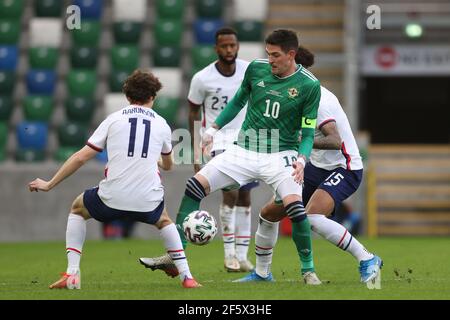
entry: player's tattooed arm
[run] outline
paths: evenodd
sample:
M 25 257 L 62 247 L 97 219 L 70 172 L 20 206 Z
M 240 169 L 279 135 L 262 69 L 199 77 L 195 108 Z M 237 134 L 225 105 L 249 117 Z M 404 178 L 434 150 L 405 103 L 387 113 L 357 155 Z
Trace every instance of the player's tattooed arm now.
M 330 121 L 321 127 L 320 130 L 323 133 L 324 137 L 316 138 L 314 139 L 314 143 L 313 148 L 317 149 L 330 150 L 340 150 L 341 148 L 342 141 L 334 121 Z

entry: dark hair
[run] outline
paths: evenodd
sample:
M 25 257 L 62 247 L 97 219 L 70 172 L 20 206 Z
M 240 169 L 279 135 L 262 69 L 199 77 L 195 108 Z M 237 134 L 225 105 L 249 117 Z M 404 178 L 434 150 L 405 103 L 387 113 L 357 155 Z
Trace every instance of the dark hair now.
M 266 37 L 265 42 L 267 44 L 275 45 L 280 46 L 283 52 L 287 53 L 290 49 L 291 50 L 297 51 L 299 44 L 297 35 L 294 31 L 285 29 L 276 29 Z
M 237 34 L 236 30 L 230 27 L 223 27 L 219 29 L 218 29 L 215 34 L 215 43 L 217 44 L 219 36 L 222 35 L 235 35 L 237 39 Z
M 142 105 L 148 103 L 151 98 L 155 98 L 157 93 L 162 87 L 162 85 L 158 78 L 155 77 L 152 73 L 140 70 L 135 70 L 125 81 L 122 90 L 132 104 L 138 104 Z
M 313 53 L 307 49 L 301 46 L 299 46 L 295 58 L 296 63 L 300 64 L 304 67 L 307 68 L 311 67 L 314 63 L 315 61 L 315 57 Z

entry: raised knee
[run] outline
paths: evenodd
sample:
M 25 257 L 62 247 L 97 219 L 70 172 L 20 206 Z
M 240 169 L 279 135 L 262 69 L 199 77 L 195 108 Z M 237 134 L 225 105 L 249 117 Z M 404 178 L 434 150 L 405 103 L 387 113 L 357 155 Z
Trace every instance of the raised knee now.
M 188 196 L 198 201 L 201 201 L 207 194 L 204 187 L 198 179 L 194 176 L 187 180 L 185 194 Z
M 300 201 L 296 201 L 289 203 L 286 207 L 286 212 L 288 216 L 292 222 L 299 222 L 305 219 L 306 218 L 306 214 L 305 209 L 302 202 Z

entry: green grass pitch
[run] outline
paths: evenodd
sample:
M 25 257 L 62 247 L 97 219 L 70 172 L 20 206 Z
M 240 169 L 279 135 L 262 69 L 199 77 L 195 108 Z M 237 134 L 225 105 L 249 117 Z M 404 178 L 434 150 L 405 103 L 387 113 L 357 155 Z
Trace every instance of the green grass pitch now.
M 19 299 L 123 299 L 134 300 L 138 299 L 181 300 L 187 299 L 224 300 L 256 299 L 260 300 L 335 299 L 356 299 L 360 300 L 381 299 L 385 300 L 406 299 L 450 299 L 450 240 L 446 238 L 397 238 L 361 239 L 368 249 L 380 255 L 384 261 L 381 290 L 368 290 L 359 280 L 356 261 L 349 255 L 324 240 L 314 239 L 313 245 L 316 268 L 318 275 L 325 284 L 314 287 L 304 285 L 300 277 L 298 259 L 293 242 L 288 238 L 280 238 L 275 249 L 274 260 L 272 269 L 276 283 L 231 283 L 232 280 L 245 275 L 241 273 L 226 273 L 223 268 L 223 250 L 221 241 L 216 240 L 204 247 L 189 246 L 187 252 L 192 272 L 203 287 L 198 289 L 188 290 L 182 288 L 178 278 L 169 278 L 163 272 L 146 269 L 137 262 L 139 257 L 160 255 L 163 251 L 162 242 L 157 240 L 86 241 L 81 266 L 82 290 L 49 290 L 47 286 L 59 277 L 59 272 L 65 271 L 66 265 L 64 242 L 26 243 L 0 243 L 0 300 Z M 254 243 L 250 248 L 250 258 L 254 261 Z

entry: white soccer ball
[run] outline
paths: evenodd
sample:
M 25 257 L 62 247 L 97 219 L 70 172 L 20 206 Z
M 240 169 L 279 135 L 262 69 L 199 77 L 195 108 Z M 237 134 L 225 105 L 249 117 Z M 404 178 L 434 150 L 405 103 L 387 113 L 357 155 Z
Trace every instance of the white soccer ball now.
M 204 245 L 210 242 L 215 236 L 217 232 L 217 225 L 216 221 L 213 216 L 206 211 L 202 210 L 192 211 L 184 220 L 183 223 L 183 229 L 187 240 L 192 243 L 196 245 Z

